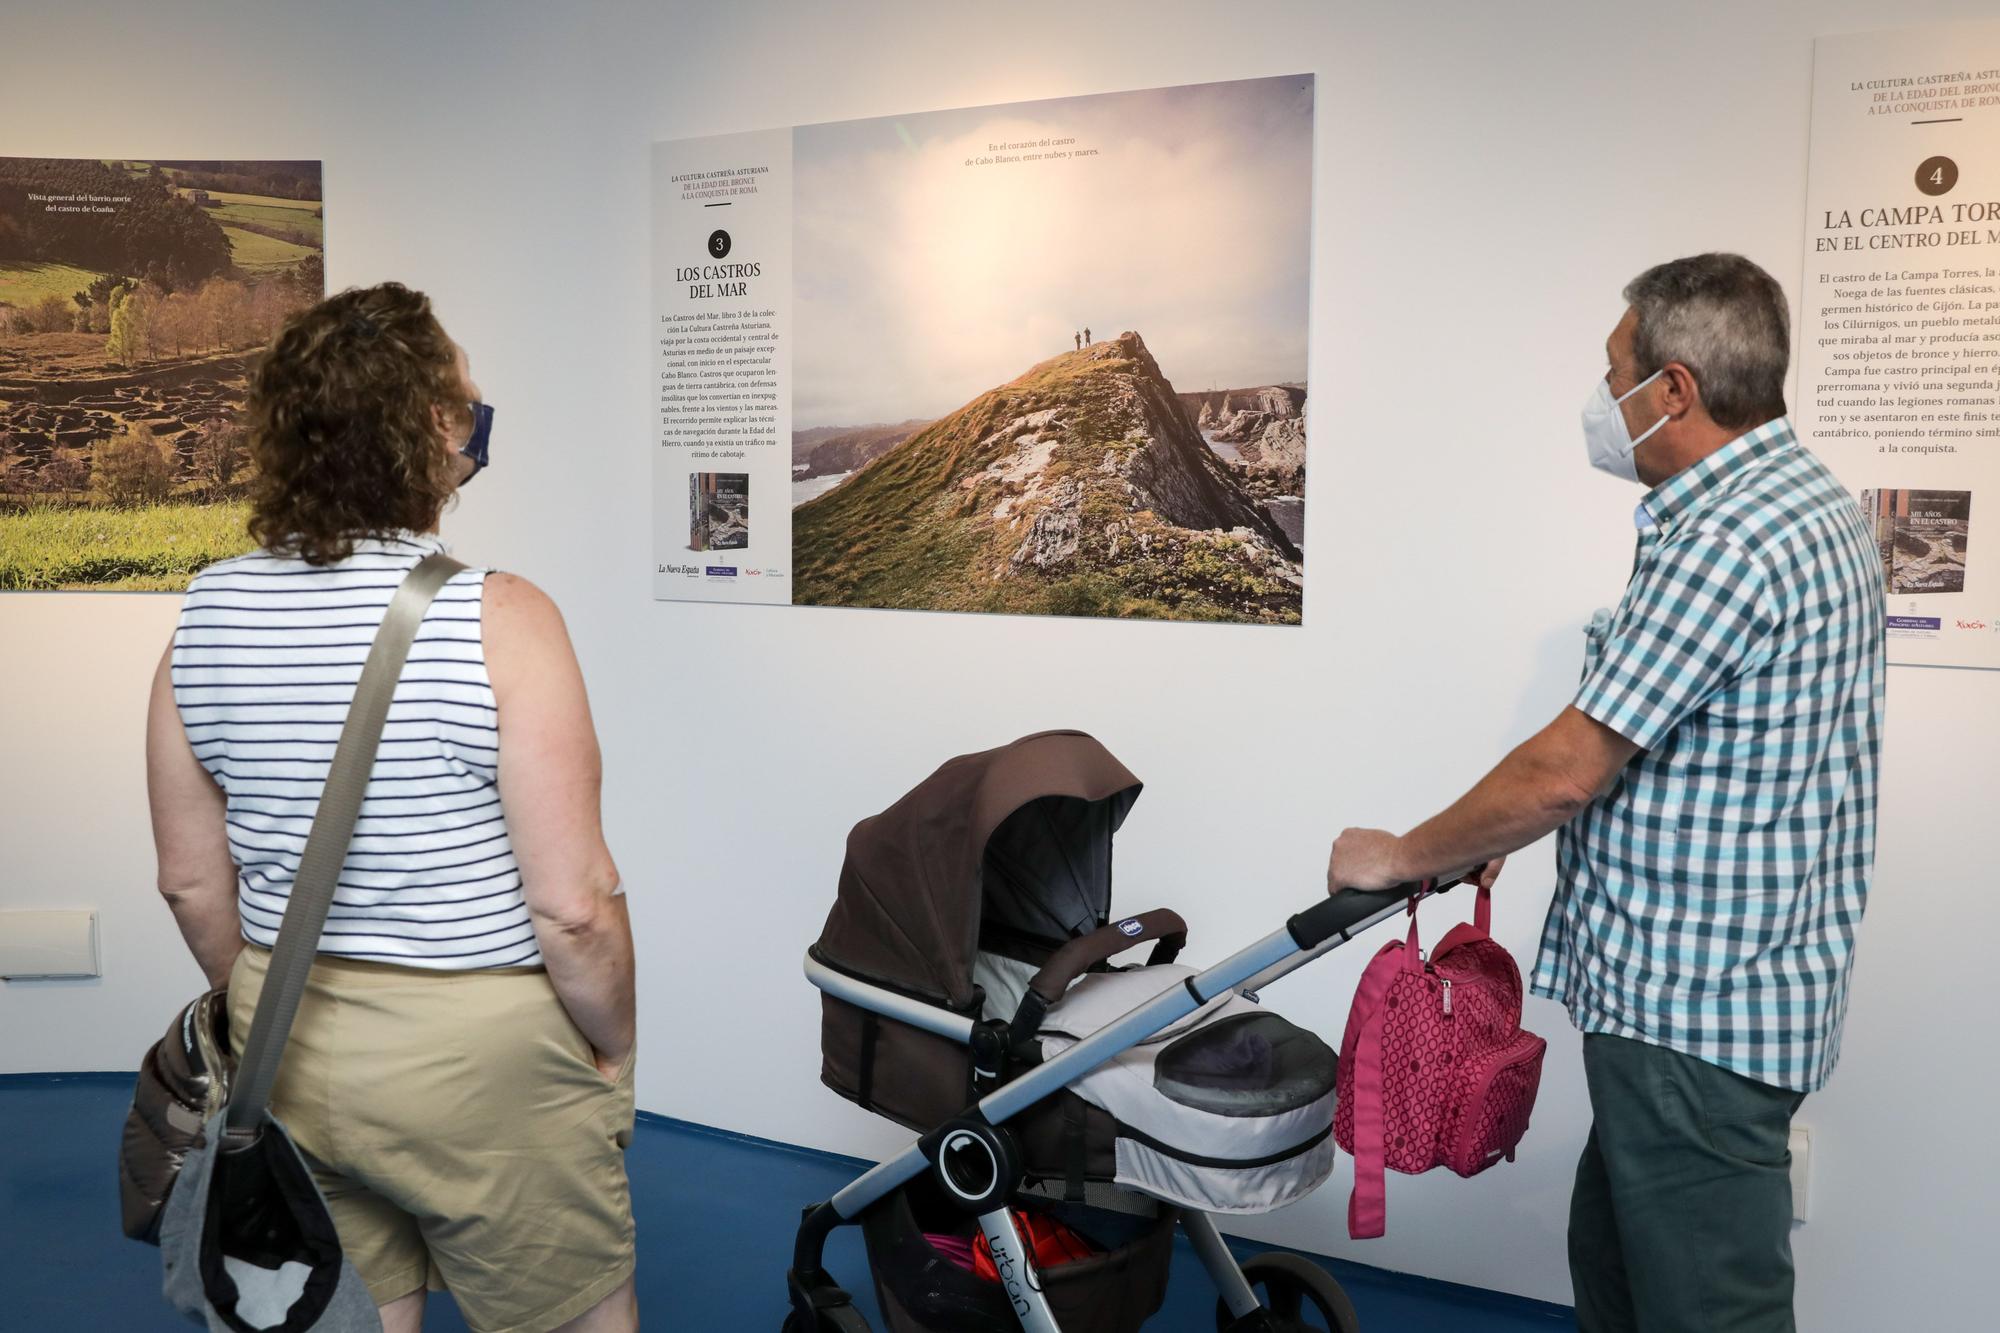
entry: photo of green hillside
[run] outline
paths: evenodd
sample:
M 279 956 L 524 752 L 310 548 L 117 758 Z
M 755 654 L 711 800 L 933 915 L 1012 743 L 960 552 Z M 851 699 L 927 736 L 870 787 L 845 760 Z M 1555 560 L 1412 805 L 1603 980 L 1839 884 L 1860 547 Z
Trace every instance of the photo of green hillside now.
M 289 316 L 324 296 L 322 175 L 317 162 L 0 158 L 0 590 L 179 590 L 202 565 L 249 548 L 244 501 L 250 461 L 240 417 L 251 362 Z
M 1137 332 L 1128 333 L 1048 360 L 921 431 L 794 513 L 794 600 L 808 604 L 1140 618 L 1296 622 L 1303 577 L 1301 550 L 1206 443 Z
M 1291 76 L 1057 99 L 795 128 L 792 149 L 793 251 L 791 599 L 797 605 L 1298 625 L 1303 615 L 1314 79 Z

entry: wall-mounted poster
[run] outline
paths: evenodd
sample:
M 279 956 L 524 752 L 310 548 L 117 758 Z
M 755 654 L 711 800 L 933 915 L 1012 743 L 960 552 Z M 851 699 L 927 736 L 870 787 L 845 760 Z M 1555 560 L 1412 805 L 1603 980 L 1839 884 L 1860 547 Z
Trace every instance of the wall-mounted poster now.
M 1821 38 L 1816 54 L 1805 273 L 1801 297 L 1797 418 L 1806 440 L 1863 499 L 1883 558 L 1889 661 L 1903 664 L 2000 667 L 2000 540 L 1986 530 L 2000 501 L 2000 22 Z
M 250 465 L 240 418 L 250 360 L 289 315 L 324 294 L 320 163 L 276 161 L 0 158 L 0 590 L 180 590 L 202 565 L 249 549 L 244 494 Z
M 1302 608 L 1314 79 L 1298 75 L 928 113 L 655 144 L 656 596 L 677 599 L 1298 624 Z M 755 519 L 739 525 L 697 494 L 703 478 L 756 497 Z

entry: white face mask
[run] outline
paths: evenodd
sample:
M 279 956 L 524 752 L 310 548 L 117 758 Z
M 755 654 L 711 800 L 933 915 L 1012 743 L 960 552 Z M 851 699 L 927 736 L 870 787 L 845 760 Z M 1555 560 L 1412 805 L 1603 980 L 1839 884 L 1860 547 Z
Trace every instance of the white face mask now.
M 1670 418 L 1664 415 L 1636 439 L 1631 438 L 1620 405 L 1663 373 L 1664 367 L 1621 396 L 1613 398 L 1607 379 L 1600 379 L 1582 412 L 1582 422 L 1589 461 L 1592 467 L 1631 482 L 1639 481 L 1634 454 L 1637 446 L 1657 431 Z

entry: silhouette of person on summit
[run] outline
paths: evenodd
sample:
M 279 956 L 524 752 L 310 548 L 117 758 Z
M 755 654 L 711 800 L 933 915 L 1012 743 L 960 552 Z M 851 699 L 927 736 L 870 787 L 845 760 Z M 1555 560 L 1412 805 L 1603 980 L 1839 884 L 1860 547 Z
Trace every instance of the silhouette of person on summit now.
M 1083 336 L 1085 345 L 1090 345 L 1095 343 L 1090 331 L 1087 326 L 1083 332 Z
M 1080 350 L 1082 345 L 1082 334 L 1077 332 L 1074 336 L 1076 346 L 1076 350 Z

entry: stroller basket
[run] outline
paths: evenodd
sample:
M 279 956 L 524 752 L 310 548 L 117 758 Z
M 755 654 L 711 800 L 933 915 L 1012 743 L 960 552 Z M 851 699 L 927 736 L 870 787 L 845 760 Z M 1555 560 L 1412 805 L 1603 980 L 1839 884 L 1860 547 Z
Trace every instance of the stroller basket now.
M 957 1333 L 1014 1333 L 1020 1326 L 1000 1282 L 965 1270 L 935 1248 L 931 1238 L 942 1233 L 972 1238 L 977 1229 L 972 1220 L 953 1208 L 930 1181 L 920 1178 L 871 1208 L 861 1222 L 879 1302 L 890 1333 L 924 1333 L 947 1329 Z M 1167 1207 L 1141 1215 L 1022 1197 L 1015 1208 L 1048 1213 L 1099 1245 L 1100 1254 L 1040 1270 L 1042 1289 L 1054 1314 L 1066 1326 L 1101 1333 L 1135 1333 L 1163 1302 L 1170 1267 L 1176 1213 Z
M 1176 1223 L 1219 1285 L 1222 1329 L 1266 1328 L 1256 1284 L 1282 1309 L 1309 1299 L 1335 1329 L 1353 1330 L 1352 1308 L 1328 1274 L 1289 1255 L 1237 1266 L 1210 1215 L 1269 1211 L 1305 1196 L 1331 1173 L 1336 1058 L 1322 1040 L 1261 1007 L 1255 992 L 1398 909 L 1430 885 L 1329 897 L 1205 972 L 1175 964 L 1187 927 L 1171 910 L 1113 917 L 1111 842 L 1139 796 L 1140 782 L 1091 737 L 1052 731 L 947 762 L 903 798 L 850 832 L 836 900 L 805 969 L 822 994 L 822 1081 L 838 1094 L 923 1136 L 805 1215 L 791 1273 L 792 1333 L 868 1327 L 820 1263 L 825 1238 L 838 1225 L 862 1224 L 883 1312 L 896 1332 L 1138 1328 L 1159 1306 Z M 1118 1229 L 1115 1215 L 1084 1215 L 1077 1228 L 1104 1251 L 1038 1272 L 1014 1210 L 1051 1208 L 1044 1190 L 1075 1206 L 1089 1189 L 1112 1186 L 1149 1204 L 1146 1224 Z M 996 1285 L 952 1263 L 926 1236 L 980 1236 L 1005 1280 Z M 1113 966 L 1112 958 L 1138 945 L 1152 946 L 1144 966 Z

